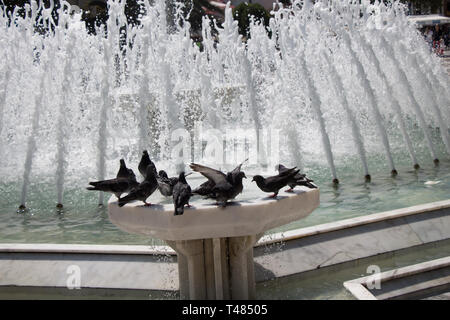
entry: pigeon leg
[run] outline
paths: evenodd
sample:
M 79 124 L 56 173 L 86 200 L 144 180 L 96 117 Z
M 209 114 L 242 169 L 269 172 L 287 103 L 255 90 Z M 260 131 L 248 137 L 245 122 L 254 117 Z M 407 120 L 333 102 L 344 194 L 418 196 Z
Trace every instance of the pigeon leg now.
M 152 205 L 152 204 L 145 201 L 144 202 L 145 206 L 147 206 L 147 207 Z
M 269 196 L 269 198 L 276 198 L 277 197 L 277 193 L 272 194 L 274 195 Z
M 285 192 L 292 193 L 294 192 L 293 188 L 289 188 L 288 190 L 285 190 Z
M 191 208 L 192 206 L 192 204 L 191 206 L 188 202 L 186 205 L 186 207 Z

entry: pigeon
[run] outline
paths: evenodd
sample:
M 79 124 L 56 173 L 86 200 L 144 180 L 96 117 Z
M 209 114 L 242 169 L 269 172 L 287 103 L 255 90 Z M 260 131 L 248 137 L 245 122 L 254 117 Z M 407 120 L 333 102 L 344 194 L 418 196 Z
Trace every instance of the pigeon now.
M 153 165 L 154 170 L 153 173 L 156 178 L 157 176 L 157 174 L 156 167 L 152 161 L 151 160 L 147 151 L 148 150 L 144 150 L 140 162 L 138 166 L 138 169 L 141 174 L 144 178 L 145 180 L 146 176 L 147 169 L 149 165 Z
M 112 179 L 93 182 L 88 183 L 92 186 L 87 188 L 87 190 L 92 190 L 108 192 L 113 193 L 120 201 L 120 196 L 124 193 L 128 193 L 140 184 L 136 180 L 136 176 L 132 170 L 126 167 L 124 159 L 120 159 L 120 168 L 117 174 L 116 178 Z
M 184 212 L 184 207 L 186 204 L 189 208 L 190 207 L 189 202 L 189 200 L 192 195 L 191 188 L 187 182 L 185 178 L 185 173 L 181 172 L 178 178 L 178 182 L 176 184 L 173 188 L 173 193 L 174 211 L 174 215 L 182 215 Z
M 255 175 L 252 181 L 255 181 L 258 186 L 262 191 L 267 192 L 273 192 L 274 194 L 269 197 L 273 198 L 277 197 L 279 190 L 288 184 L 292 180 L 294 176 L 298 174 L 300 170 L 295 168 L 288 169 L 277 175 L 265 178 L 260 175 Z
M 179 179 L 178 177 L 173 177 L 169 178 L 167 174 L 164 170 L 160 170 L 158 174 L 157 180 L 158 182 L 158 188 L 161 194 L 167 197 L 172 196 L 174 187 L 177 183 Z
M 153 173 L 157 170 L 152 162 L 147 168 L 145 177 L 144 181 L 137 186 L 126 196 L 120 199 L 118 204 L 120 208 L 121 207 L 130 202 L 135 200 L 139 200 L 144 202 L 146 206 L 150 206 L 152 204 L 145 201 L 147 198 L 154 193 L 154 192 L 158 187 L 158 183 L 156 177 L 157 176 Z
M 291 188 L 285 191 L 288 192 L 292 192 L 296 185 L 301 186 L 305 186 L 309 188 L 317 188 L 316 184 L 311 183 L 314 181 L 306 177 L 306 174 L 297 173 L 290 181 L 289 181 L 287 185 Z M 277 171 L 278 169 L 279 174 L 290 170 L 281 164 L 278 164 L 276 167 Z
M 214 180 L 210 180 L 208 179 L 207 181 L 203 183 L 192 191 L 193 194 L 197 194 L 203 196 L 207 196 L 211 194 L 212 190 L 212 189 L 215 185 L 215 184 Z
M 216 199 L 217 203 L 225 206 L 227 201 L 233 199 L 243 191 L 242 179 L 247 177 L 241 169 L 244 162 L 248 160 L 247 158 L 245 161 L 240 164 L 233 170 L 225 175 L 224 172 L 201 165 L 193 163 L 190 166 L 193 170 L 200 173 L 209 180 L 203 183 L 192 192 L 195 194 L 203 195 L 207 198 Z
M 245 173 L 241 171 L 241 168 L 244 163 L 249 159 L 247 158 L 240 164 L 234 169 L 230 172 L 227 173 L 227 181 L 231 183 L 235 188 L 236 195 L 233 198 L 239 194 L 243 191 L 242 179 L 246 177 Z
M 125 161 L 124 159 L 120 159 L 120 167 L 118 172 L 117 173 L 116 178 L 128 178 L 132 176 L 134 176 L 134 178 L 136 178 L 133 171 L 130 169 L 126 167 Z

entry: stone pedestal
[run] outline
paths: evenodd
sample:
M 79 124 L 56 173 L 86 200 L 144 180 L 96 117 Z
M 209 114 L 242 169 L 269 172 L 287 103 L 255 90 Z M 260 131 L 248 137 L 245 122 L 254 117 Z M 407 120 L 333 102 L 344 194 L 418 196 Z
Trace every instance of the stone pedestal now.
M 250 201 L 232 203 L 224 209 L 211 204 L 195 204 L 190 208 L 186 208 L 184 215 L 173 216 L 173 205 L 153 205 L 147 208 L 139 202 L 128 204 L 122 208 L 118 207 L 116 198 L 112 196 L 108 204 L 108 211 L 111 222 L 115 224 L 121 229 L 128 232 L 146 235 L 163 240 L 177 252 L 178 262 L 180 295 L 181 299 L 201 299 L 220 300 L 224 299 L 245 300 L 255 298 L 255 285 L 253 259 L 253 246 L 265 231 L 305 217 L 311 213 L 319 204 L 319 189 L 303 189 L 291 194 L 280 195 L 278 199 L 261 198 Z
M 240 300 L 255 299 L 255 287 L 253 261 L 253 246 L 261 236 L 250 235 L 252 236 L 232 237 L 194 240 L 166 241 L 177 253 L 178 257 L 178 264 L 180 287 L 180 297 L 183 299 L 199 299 L 218 300 L 229 299 Z

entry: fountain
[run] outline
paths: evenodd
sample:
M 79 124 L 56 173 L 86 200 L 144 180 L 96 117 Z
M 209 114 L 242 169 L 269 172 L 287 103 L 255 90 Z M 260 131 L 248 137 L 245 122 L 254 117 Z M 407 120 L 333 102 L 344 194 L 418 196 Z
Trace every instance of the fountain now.
M 361 161 L 365 185 L 388 168 L 393 181 L 402 175 L 397 163 L 410 158 L 415 171 L 447 161 L 450 153 L 448 75 L 441 70 L 437 58 L 432 56 L 417 30 L 407 22 L 404 6 L 396 0 L 391 3 L 341 0 L 295 1 L 292 6 L 274 11 L 268 30 L 256 20 L 250 24 L 250 38 L 243 42 L 228 4 L 222 26 L 204 16 L 202 32 L 202 50 L 190 39 L 190 25 L 183 17 L 181 5 L 174 7 L 173 23 L 168 23 L 164 0 L 142 1 L 139 24 L 128 23 L 124 13 L 125 1 L 113 0 L 108 2 L 109 20 L 92 34 L 87 31 L 81 16 L 64 0 L 58 8 L 33 1 L 22 10 L 9 11 L 0 7 L 0 57 L 7 62 L 0 66 L 0 173 L 2 185 L 12 189 L 21 213 L 34 206 L 28 202 L 30 188 L 44 188 L 47 202 L 53 200 L 59 209 L 78 206 L 78 202 L 85 201 L 90 205 L 105 204 L 104 195 L 99 192 L 97 204 L 89 198 L 65 200 L 67 193 L 84 187 L 89 180 L 99 180 L 115 175 L 119 159 L 124 158 L 130 164 L 136 164 L 143 149 L 148 149 L 157 166 L 174 174 L 185 169 L 185 164 L 192 161 L 227 170 L 247 157 L 251 159 L 244 169 L 249 174 L 272 174 L 277 163 L 308 169 L 332 182 L 336 192 L 345 181 L 342 177 L 348 164 Z M 157 237 L 153 228 L 137 231 L 119 218 L 144 219 L 156 228 L 160 222 L 167 228 L 158 235 L 180 253 L 183 279 L 199 278 L 196 271 L 191 275 L 182 252 L 191 246 L 178 243 L 183 240 L 167 231 L 177 224 L 169 212 L 169 200 L 158 198 L 159 205 L 149 209 L 131 206 L 137 216 L 119 211 L 113 200 L 108 203 L 110 219 L 126 231 Z M 313 208 L 295 211 L 280 209 L 278 218 L 267 216 L 266 224 L 235 233 L 225 228 L 219 232 L 194 236 L 200 230 L 194 229 L 187 239 L 194 247 L 203 240 L 204 256 L 219 258 L 224 243 L 233 237 L 243 237 L 247 250 L 265 230 L 305 217 Z M 212 209 L 198 199 L 193 202 L 195 209 L 178 218 L 187 227 L 196 221 L 194 211 L 211 210 L 210 215 L 229 220 L 231 230 L 239 223 L 239 212 L 247 210 L 252 217 L 263 209 L 255 184 L 245 184 L 242 203 L 225 209 Z M 225 297 L 227 290 L 209 289 L 198 294 L 185 288 L 199 279 L 184 283 L 183 296 L 204 297 L 214 290 L 216 297 Z M 284 208 L 286 202 L 297 202 L 315 191 L 282 197 L 276 204 Z M 251 297 L 251 285 L 242 289 L 236 297 Z M 251 279 L 249 268 L 242 276 Z M 237 278 L 226 281 L 249 283 Z M 357 174 L 359 167 L 352 165 L 351 170 Z M 208 276 L 220 277 L 212 270 Z
M 191 299 L 255 299 L 255 285 L 253 265 L 253 246 L 266 230 L 303 218 L 310 214 L 319 205 L 319 189 L 306 190 L 299 190 L 294 193 L 276 200 L 264 198 L 250 201 L 230 203 L 226 208 L 217 207 L 214 203 L 207 203 L 197 204 L 190 208 L 186 208 L 184 214 L 180 216 L 173 216 L 174 209 L 172 204 L 156 205 L 145 207 L 135 203 L 120 208 L 115 197 L 111 197 L 108 206 L 108 211 L 111 221 L 124 231 L 149 236 L 163 240 L 177 252 L 180 289 L 180 298 Z

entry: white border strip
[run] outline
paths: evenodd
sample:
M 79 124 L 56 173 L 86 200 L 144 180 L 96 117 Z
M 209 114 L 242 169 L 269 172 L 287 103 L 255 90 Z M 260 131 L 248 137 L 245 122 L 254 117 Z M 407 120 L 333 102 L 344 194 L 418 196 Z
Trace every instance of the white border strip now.
M 154 254 L 154 255 L 163 254 L 175 254 L 175 251 L 168 246 L 162 246 L 126 245 L 98 245 L 76 244 L 0 244 L 0 252 L 44 253 L 84 253 L 95 254 L 145 254 L 149 255 Z

